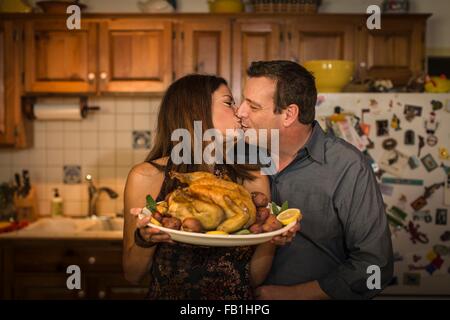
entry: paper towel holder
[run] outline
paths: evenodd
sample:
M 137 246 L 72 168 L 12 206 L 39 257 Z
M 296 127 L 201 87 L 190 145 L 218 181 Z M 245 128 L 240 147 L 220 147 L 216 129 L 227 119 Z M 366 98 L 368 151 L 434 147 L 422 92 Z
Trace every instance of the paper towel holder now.
M 36 120 L 36 117 L 34 111 L 34 105 L 35 105 L 37 101 L 37 97 L 23 97 L 22 102 L 22 106 L 23 112 L 26 117 L 31 120 Z M 82 119 L 85 119 L 88 115 L 90 113 L 101 110 L 100 106 L 89 106 L 88 103 L 88 98 L 84 96 L 83 96 L 79 98 L 80 102 L 80 113 L 82 117 Z

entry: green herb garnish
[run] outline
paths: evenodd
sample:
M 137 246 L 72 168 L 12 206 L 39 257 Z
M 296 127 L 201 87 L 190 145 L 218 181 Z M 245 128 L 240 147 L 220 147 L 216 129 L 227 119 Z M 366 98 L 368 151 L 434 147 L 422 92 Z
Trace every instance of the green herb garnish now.
M 280 213 L 288 209 L 288 201 L 285 201 L 282 205 L 280 210 L 279 213 Z
M 235 233 L 233 234 L 235 235 L 247 235 L 252 233 L 247 229 L 243 229 Z
M 157 208 L 157 202 L 153 199 L 151 195 L 147 195 L 146 198 L 146 208 L 152 212 L 153 213 L 157 211 L 156 206 Z
M 274 215 L 277 215 L 284 211 L 288 209 L 288 201 L 286 201 L 282 204 L 281 208 L 277 207 L 279 206 L 274 202 L 271 203 L 272 211 Z
M 272 202 L 271 205 L 273 214 L 276 215 L 280 214 L 279 213 L 279 211 L 278 207 L 275 202 Z

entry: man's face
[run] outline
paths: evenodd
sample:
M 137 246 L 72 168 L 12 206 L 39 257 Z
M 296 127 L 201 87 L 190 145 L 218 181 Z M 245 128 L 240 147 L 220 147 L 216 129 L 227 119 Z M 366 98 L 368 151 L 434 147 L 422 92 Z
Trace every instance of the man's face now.
M 242 102 L 236 111 L 236 113 L 241 122 L 242 127 L 245 131 L 250 128 L 257 129 L 281 129 L 281 125 L 282 114 L 274 114 L 274 95 L 276 88 L 276 83 L 274 80 L 264 77 L 256 77 L 254 78 L 249 78 L 247 81 L 244 89 Z M 267 133 L 270 137 L 270 132 Z

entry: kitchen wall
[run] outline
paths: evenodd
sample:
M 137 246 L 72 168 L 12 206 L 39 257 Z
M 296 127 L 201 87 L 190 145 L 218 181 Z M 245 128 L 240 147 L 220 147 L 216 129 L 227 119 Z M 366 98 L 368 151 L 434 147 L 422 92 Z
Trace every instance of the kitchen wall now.
M 450 30 L 450 0 L 410 0 L 411 12 L 418 13 L 431 13 L 432 17 L 428 20 L 427 39 L 427 50 L 430 55 L 450 56 L 450 38 L 447 31 Z M 323 0 L 320 9 L 320 13 L 364 13 L 369 5 L 381 5 L 384 0 Z M 88 4 L 90 12 L 139 12 L 137 5 L 138 0 L 122 1 L 124 0 L 82 0 L 82 2 Z M 178 12 L 208 12 L 208 7 L 207 0 L 177 0 L 178 8 Z M 145 0 L 140 1 L 145 2 Z
M 156 122 L 160 99 L 150 98 L 110 97 L 90 99 L 89 104 L 101 106 L 101 111 L 81 121 L 34 121 L 34 135 L 35 141 L 34 148 L 20 151 L 0 150 L 0 182 L 12 181 L 14 173 L 26 169 L 30 170 L 31 182 L 37 187 L 39 202 L 40 213 L 44 215 L 50 213 L 50 203 L 53 188 L 58 187 L 64 200 L 65 214 L 73 216 L 87 214 L 88 205 L 87 183 L 83 181 L 85 174 L 89 173 L 93 175 L 96 186 L 107 186 L 118 192 L 120 196 L 115 200 L 109 200 L 106 194 L 102 194 L 98 206 L 100 214 L 112 214 L 123 210 L 123 191 L 127 175 L 133 165 L 143 161 L 148 153 L 149 149 L 133 149 L 133 131 L 151 131 L 151 137 L 156 129 Z M 82 182 L 78 184 L 63 184 L 64 177 L 63 170 L 65 165 L 81 166 Z

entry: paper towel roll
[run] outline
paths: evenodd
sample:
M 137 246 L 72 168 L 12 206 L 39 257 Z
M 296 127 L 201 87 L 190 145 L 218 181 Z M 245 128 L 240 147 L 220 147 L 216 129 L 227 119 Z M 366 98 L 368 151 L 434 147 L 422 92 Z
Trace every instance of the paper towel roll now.
M 33 109 L 33 113 L 36 120 L 71 120 L 78 121 L 82 120 L 82 111 L 79 99 L 67 99 L 69 100 L 47 101 L 39 101 L 34 105 Z

